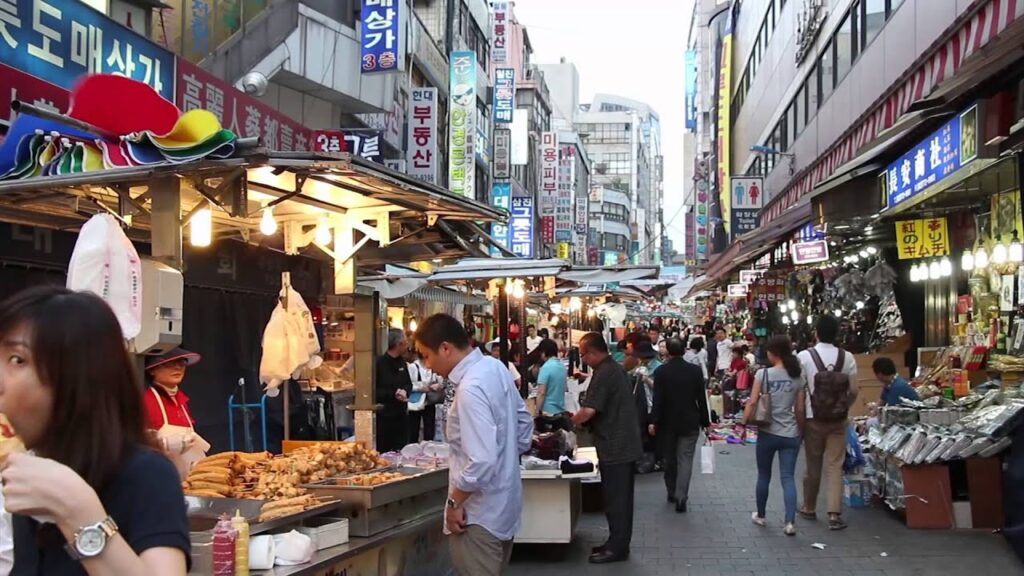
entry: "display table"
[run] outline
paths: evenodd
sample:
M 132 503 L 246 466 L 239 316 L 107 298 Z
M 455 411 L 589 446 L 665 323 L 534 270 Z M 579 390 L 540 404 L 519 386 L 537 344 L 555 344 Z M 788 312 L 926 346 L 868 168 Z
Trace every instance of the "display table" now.
M 514 540 L 518 544 L 535 544 L 570 543 L 573 538 L 577 522 L 582 508 L 581 483 L 585 481 L 599 481 L 600 476 L 596 469 L 597 459 L 593 448 L 582 448 L 577 451 L 577 457 L 593 461 L 595 465 L 595 471 L 591 473 L 564 475 L 558 470 L 522 470 L 523 498 L 522 525 Z

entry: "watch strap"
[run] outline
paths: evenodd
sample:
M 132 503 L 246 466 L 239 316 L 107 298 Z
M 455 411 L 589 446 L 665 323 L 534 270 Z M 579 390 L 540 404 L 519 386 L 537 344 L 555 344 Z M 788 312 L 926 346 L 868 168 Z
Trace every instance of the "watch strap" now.
M 73 560 L 80 561 L 85 558 L 78 550 L 77 543 L 80 536 L 84 531 L 91 529 L 97 529 L 103 532 L 106 539 L 104 547 L 108 544 L 111 538 L 119 532 L 119 527 L 111 516 L 107 516 L 105 519 L 97 523 L 84 526 L 76 530 L 71 541 L 66 543 L 64 547 L 66 551 Z

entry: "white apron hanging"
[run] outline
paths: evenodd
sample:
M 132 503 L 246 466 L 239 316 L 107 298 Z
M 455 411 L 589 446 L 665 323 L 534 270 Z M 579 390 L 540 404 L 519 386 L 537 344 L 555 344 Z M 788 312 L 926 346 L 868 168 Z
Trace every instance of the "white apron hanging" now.
M 170 425 L 162 398 L 155 388 L 148 389 L 156 398 L 163 420 L 163 426 L 157 431 L 157 435 L 164 447 L 165 453 L 175 465 L 182 480 L 186 478 L 192 467 L 206 456 L 206 452 L 210 449 L 210 445 L 200 436 L 196 434 L 191 424 L 187 427 Z M 190 416 L 186 413 L 190 420 Z

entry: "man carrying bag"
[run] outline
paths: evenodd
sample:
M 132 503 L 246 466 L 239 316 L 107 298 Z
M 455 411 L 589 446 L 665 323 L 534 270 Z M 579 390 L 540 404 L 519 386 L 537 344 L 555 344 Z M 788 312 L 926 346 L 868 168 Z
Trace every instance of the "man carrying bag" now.
M 807 421 L 804 436 L 806 464 L 804 483 L 804 503 L 798 513 L 806 519 L 816 519 L 816 508 L 822 476 L 826 477 L 828 524 L 829 530 L 841 530 L 848 527 L 841 517 L 842 469 L 846 451 L 846 435 L 849 409 L 857 395 L 855 358 L 834 345 L 839 329 L 839 322 L 833 315 L 821 315 L 816 325 L 815 334 L 818 344 L 798 354 L 807 383 L 806 406 Z

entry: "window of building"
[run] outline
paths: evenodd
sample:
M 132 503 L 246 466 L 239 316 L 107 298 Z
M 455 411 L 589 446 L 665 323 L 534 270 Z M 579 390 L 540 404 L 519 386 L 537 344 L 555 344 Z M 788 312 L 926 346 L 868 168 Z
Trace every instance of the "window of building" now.
M 835 85 L 835 69 L 834 62 L 835 56 L 832 43 L 830 42 L 826 46 L 820 57 L 817 68 L 818 72 L 818 106 L 820 107 L 831 94 Z
M 801 92 L 805 93 L 805 125 L 808 124 L 815 115 L 819 105 L 819 94 L 817 66 L 814 66 L 805 82 Z
M 885 24 L 886 14 L 886 6 L 887 0 L 862 0 L 861 4 L 862 10 L 861 26 L 862 44 L 865 48 L 876 37 Z
M 834 38 L 836 56 L 835 81 L 837 86 L 842 81 L 852 68 L 854 57 L 855 59 L 854 33 L 852 13 L 846 15 L 838 28 Z
M 903 0 L 889 0 L 889 3 L 887 15 L 890 15 L 898 9 L 903 2 Z
M 788 111 L 783 113 L 776 128 L 776 132 L 778 135 L 778 146 L 777 150 L 781 152 L 788 150 L 790 142 L 790 134 L 788 122 L 789 118 Z
M 791 112 L 793 131 L 793 141 L 795 142 L 797 136 L 801 133 L 806 122 L 806 96 L 805 89 L 802 85 L 793 100 L 791 107 Z

